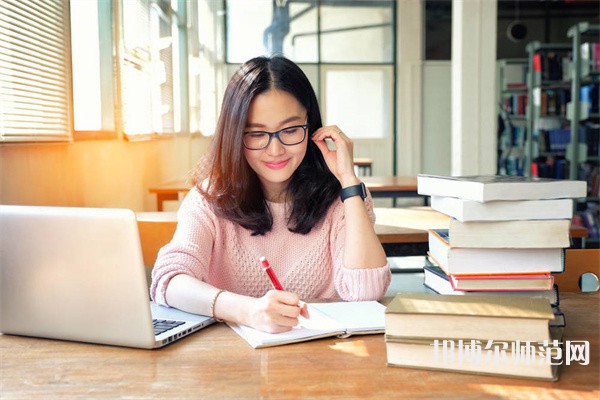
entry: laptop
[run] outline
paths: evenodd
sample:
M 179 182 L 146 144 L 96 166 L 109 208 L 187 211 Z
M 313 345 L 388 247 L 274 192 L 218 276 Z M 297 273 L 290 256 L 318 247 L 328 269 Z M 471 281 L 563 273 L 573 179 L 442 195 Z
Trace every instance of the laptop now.
M 150 302 L 136 218 L 131 210 L 119 209 L 25 206 L 0 205 L 0 333 L 149 349 L 161 347 L 216 322 L 212 317 L 190 314 Z

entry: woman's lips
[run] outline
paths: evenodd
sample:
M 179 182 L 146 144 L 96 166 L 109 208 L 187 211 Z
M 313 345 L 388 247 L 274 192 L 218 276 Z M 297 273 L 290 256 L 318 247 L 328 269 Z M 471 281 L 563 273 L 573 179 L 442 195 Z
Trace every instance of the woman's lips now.
M 264 162 L 264 163 L 268 168 L 273 169 L 279 169 L 283 168 L 288 164 L 289 160 L 288 158 L 287 160 L 275 161 L 268 162 Z

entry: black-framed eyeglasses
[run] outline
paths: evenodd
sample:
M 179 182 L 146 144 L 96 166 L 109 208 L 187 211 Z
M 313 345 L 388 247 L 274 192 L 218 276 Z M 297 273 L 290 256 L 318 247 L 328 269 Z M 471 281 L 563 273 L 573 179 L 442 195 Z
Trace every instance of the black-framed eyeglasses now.
M 266 148 L 270 145 L 272 138 L 275 137 L 280 141 L 280 143 L 286 146 L 292 146 L 303 142 L 306 137 L 308 127 L 308 123 L 301 125 L 297 125 L 284 128 L 275 132 L 255 131 L 245 132 L 243 136 L 243 143 L 246 148 L 250 150 L 260 150 Z

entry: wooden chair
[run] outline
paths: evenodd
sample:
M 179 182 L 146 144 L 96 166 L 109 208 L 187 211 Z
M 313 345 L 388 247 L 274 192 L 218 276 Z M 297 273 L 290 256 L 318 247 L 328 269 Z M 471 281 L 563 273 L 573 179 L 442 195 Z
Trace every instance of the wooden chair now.
M 177 223 L 177 217 L 176 212 L 141 212 L 136 214 L 144 262 L 148 284 L 151 280 L 151 272 L 156 260 L 158 251 L 171 240 L 175 231 Z
M 565 271 L 562 273 L 554 274 L 555 282 L 558 286 L 559 292 L 581 292 L 580 280 L 585 273 L 593 273 L 600 279 L 600 249 L 567 249 L 565 252 Z

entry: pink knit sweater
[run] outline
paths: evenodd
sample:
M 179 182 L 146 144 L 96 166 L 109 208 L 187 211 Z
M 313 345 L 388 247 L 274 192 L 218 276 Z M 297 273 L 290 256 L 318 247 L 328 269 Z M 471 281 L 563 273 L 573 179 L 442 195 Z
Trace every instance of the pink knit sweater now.
M 172 241 L 160 250 L 152 275 L 151 296 L 157 303 L 166 305 L 165 292 L 171 278 L 178 274 L 188 274 L 212 285 L 236 293 L 259 298 L 272 288 L 269 278 L 262 268 L 259 259 L 262 255 L 267 258 L 285 290 L 297 293 L 302 298 L 342 299 L 347 300 L 373 300 L 383 297 L 389 285 L 391 277 L 389 265 L 370 269 L 349 269 L 344 267 L 343 259 L 344 239 L 344 212 L 342 202 L 338 200 L 330 208 L 323 219 L 306 235 L 289 232 L 287 228 L 284 203 L 268 203 L 273 217 L 273 229 L 263 236 L 251 236 L 250 231 L 228 220 L 217 217 L 212 211 L 206 199 L 194 188 L 185 198 L 178 213 L 178 225 Z M 372 222 L 375 220 L 372 199 L 368 196 L 366 203 Z

